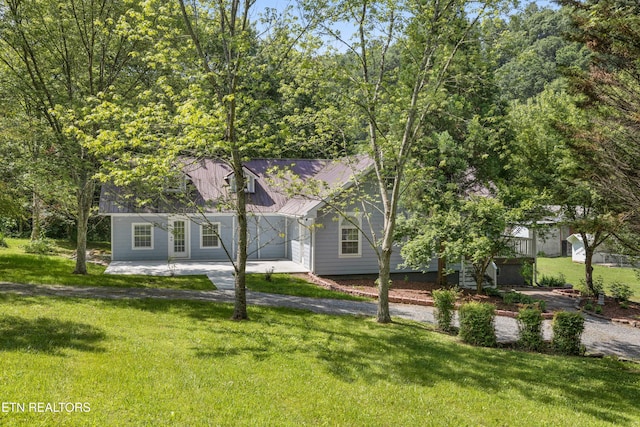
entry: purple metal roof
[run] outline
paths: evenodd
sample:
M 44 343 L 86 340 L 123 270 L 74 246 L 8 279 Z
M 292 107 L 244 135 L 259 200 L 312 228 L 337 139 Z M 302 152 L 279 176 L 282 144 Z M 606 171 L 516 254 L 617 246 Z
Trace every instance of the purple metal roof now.
M 243 164 L 255 177 L 255 192 L 248 194 L 247 211 L 257 213 L 277 213 L 294 216 L 304 215 L 312 209 L 322 204 L 322 198 L 349 184 L 354 176 L 370 169 L 373 160 L 366 156 L 355 156 L 336 160 L 306 159 L 254 159 Z M 228 178 L 232 171 L 229 165 L 223 162 L 211 159 L 187 160 L 184 170 L 194 189 L 191 202 L 210 212 L 232 212 L 231 205 L 226 204 L 231 194 L 228 182 Z M 189 203 L 181 203 L 176 200 L 163 202 L 154 207 L 139 208 L 131 201 L 126 202 L 123 196 L 124 192 L 110 185 L 103 185 L 100 201 L 100 214 L 125 213 L 165 213 L 184 212 Z M 186 210 L 196 211 L 195 207 Z

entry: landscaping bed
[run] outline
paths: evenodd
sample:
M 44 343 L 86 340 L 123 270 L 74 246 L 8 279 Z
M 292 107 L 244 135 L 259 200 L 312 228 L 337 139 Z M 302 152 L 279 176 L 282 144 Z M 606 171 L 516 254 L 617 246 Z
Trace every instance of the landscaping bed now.
M 404 280 L 395 280 L 389 291 L 389 298 L 390 302 L 411 304 L 429 306 L 433 306 L 432 291 L 440 288 L 433 283 Z M 354 295 L 376 298 L 378 293 L 375 281 L 371 279 L 329 279 L 324 277 L 322 278 L 312 278 L 316 283 L 334 290 L 339 290 Z M 506 304 L 501 297 L 479 294 L 473 290 L 466 289 L 462 291 L 462 295 L 457 304 L 473 301 L 491 303 L 496 306 L 496 314 L 504 316 L 515 317 L 521 305 L 519 304 Z M 543 313 L 544 318 L 551 318 L 554 313 Z
M 389 293 L 390 302 L 403 303 L 429 306 L 433 305 L 432 291 L 439 288 L 433 283 L 404 280 L 397 280 L 392 283 Z M 350 294 L 377 298 L 377 287 L 372 279 L 330 279 L 329 278 L 314 279 L 318 284 Z M 640 304 L 632 301 L 628 303 L 628 308 L 622 308 L 619 303 L 612 298 L 607 297 L 600 316 L 621 323 L 633 326 L 640 327 Z M 517 304 L 506 304 L 499 296 L 478 295 L 474 290 L 463 290 L 463 296 L 458 300 L 458 304 L 468 301 L 475 301 L 493 303 L 496 307 L 496 314 L 504 316 L 515 317 L 521 305 Z M 559 290 L 556 294 L 576 298 L 576 291 Z M 545 318 L 552 318 L 553 312 L 542 313 Z M 596 314 L 592 311 L 584 311 L 590 314 Z M 586 300 L 580 304 L 584 307 Z
M 581 309 L 586 313 L 613 320 L 618 323 L 626 324 L 631 326 L 640 328 L 640 303 L 634 302 L 627 302 L 627 308 L 625 308 L 617 301 L 613 298 L 609 297 L 605 297 L 605 303 L 600 309 L 596 309 L 597 305 L 597 299 L 583 299 L 580 303 Z

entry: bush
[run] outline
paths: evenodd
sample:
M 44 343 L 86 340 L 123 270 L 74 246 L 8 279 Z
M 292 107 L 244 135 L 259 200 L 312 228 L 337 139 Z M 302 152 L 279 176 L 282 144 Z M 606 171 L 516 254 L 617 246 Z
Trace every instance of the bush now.
M 618 282 L 612 282 L 609 288 L 610 294 L 620 302 L 625 302 L 629 300 L 632 295 L 633 297 L 633 292 L 629 285 Z
M 503 295 L 503 301 L 507 304 L 519 304 L 517 303 L 526 304 L 533 304 L 535 300 L 531 296 L 517 292 L 511 291 Z
M 525 261 L 522 266 L 520 272 L 520 273 L 523 278 L 525 284 L 529 286 L 533 286 L 534 266 L 533 262 Z
M 488 296 L 498 297 L 502 297 L 502 293 L 499 289 L 490 287 L 487 287 L 483 289 L 485 294 Z
M 581 279 L 578 287 L 580 291 L 584 294 L 588 296 L 594 297 L 598 297 L 598 295 L 604 291 L 604 283 L 602 277 L 593 278 L 593 286 L 594 292 L 586 285 L 585 279 Z
M 543 275 L 541 279 L 538 281 L 538 285 L 542 287 L 564 287 L 566 284 L 566 280 L 565 275 L 561 274 L 558 276 L 549 276 Z
M 543 318 L 540 310 L 535 308 L 525 308 L 519 311 L 517 316 L 519 335 L 518 344 L 521 348 L 532 351 L 539 351 L 543 346 L 542 326 Z
M 591 301 L 587 301 L 583 308 L 588 311 L 593 311 L 593 305 Z
M 43 255 L 55 253 L 55 249 L 53 241 L 49 239 L 43 238 L 39 239 L 33 240 L 27 243 L 24 248 L 25 252 L 28 253 Z
M 461 306 L 459 310 L 460 326 L 459 335 L 463 341 L 470 344 L 490 347 L 495 346 L 497 342 L 494 326 L 495 307 L 491 304 L 487 303 L 469 302 Z
M 8 248 L 8 244 L 5 239 L 5 235 L 2 233 L 0 233 L 0 247 L 7 248 Z
M 579 313 L 565 312 L 557 312 L 554 316 L 552 325 L 553 333 L 552 345 L 558 353 L 566 355 L 579 355 L 581 352 L 581 335 L 584 329 L 584 319 Z
M 439 290 L 434 290 L 432 293 L 434 300 L 434 305 L 436 309 L 436 313 L 435 314 L 438 328 L 444 331 L 451 331 L 452 327 L 451 325 L 456 301 L 460 295 L 460 292 L 456 289 L 441 289 Z

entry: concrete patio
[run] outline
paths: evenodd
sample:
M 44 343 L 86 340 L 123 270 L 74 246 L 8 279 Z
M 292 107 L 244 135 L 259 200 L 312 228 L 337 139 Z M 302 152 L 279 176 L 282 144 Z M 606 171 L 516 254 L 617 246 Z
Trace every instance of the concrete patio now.
M 232 265 L 229 261 L 208 262 L 183 260 L 170 263 L 166 261 L 112 261 L 106 270 L 105 274 L 170 276 L 199 275 L 205 275 L 221 290 L 232 290 L 234 282 Z M 247 262 L 247 273 L 264 273 L 271 270 L 275 273 L 305 273 L 310 270 L 290 260 L 252 260 Z

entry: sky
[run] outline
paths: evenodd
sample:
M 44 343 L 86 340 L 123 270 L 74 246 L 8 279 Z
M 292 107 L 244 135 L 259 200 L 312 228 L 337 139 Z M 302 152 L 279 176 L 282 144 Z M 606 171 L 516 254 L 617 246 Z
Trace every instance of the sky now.
M 279 11 L 283 10 L 289 6 L 291 6 L 296 9 L 298 1 L 296 0 L 256 0 L 253 10 L 254 15 L 252 18 L 254 22 L 258 19 L 259 15 L 263 13 L 266 8 L 272 8 Z M 524 9 L 528 3 L 535 3 L 540 7 L 547 7 L 556 8 L 558 7 L 553 0 L 520 0 L 520 9 Z M 341 25 L 335 26 L 343 35 L 351 33 L 351 29 Z M 338 51 L 344 49 L 344 46 L 334 40 L 331 42 Z M 257 28 L 261 28 L 259 24 Z

